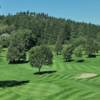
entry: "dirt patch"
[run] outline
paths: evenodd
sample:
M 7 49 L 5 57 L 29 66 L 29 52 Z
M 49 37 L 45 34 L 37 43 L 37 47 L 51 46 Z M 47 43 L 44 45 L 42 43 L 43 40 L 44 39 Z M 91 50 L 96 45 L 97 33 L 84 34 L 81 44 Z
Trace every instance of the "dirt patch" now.
M 82 79 L 91 78 L 97 76 L 97 74 L 93 73 L 84 73 L 80 74 L 80 75 L 75 78 L 77 79 Z

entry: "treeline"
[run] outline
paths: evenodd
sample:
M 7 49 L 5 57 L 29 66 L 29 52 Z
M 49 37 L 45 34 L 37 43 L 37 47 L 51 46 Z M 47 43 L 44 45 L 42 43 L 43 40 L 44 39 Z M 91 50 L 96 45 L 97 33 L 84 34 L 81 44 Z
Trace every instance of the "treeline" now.
M 65 43 L 69 41 L 70 39 L 79 37 L 81 35 L 85 36 L 92 35 L 92 34 L 95 35 L 99 32 L 100 32 L 100 26 L 92 24 L 82 23 L 77 22 L 70 20 L 66 20 L 61 18 L 57 18 L 49 16 L 47 15 L 49 14 L 30 12 L 26 11 L 28 12 L 23 12 L 17 13 L 14 15 L 8 14 L 7 16 L 1 15 L 0 18 L 0 35 L 7 33 L 7 36 L 13 32 L 19 30 L 19 29 L 21 30 L 25 29 L 30 30 L 32 35 L 34 35 L 35 41 L 36 43 L 34 44 L 55 44 L 58 38 L 60 37 L 64 37 L 63 41 L 61 42 Z

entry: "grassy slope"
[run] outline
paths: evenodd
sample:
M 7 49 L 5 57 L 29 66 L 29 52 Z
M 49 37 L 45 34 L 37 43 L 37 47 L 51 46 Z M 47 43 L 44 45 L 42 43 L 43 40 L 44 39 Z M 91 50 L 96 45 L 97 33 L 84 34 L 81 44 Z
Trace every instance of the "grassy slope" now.
M 100 56 L 96 57 L 98 58 L 90 59 L 86 59 L 86 61 L 82 63 L 76 63 L 75 61 L 70 63 L 64 63 L 62 58 L 60 57 L 62 56 L 56 57 L 55 55 L 54 60 L 54 64 L 53 64 L 50 69 L 47 65 L 44 69 L 41 70 L 56 70 L 57 72 L 52 74 L 40 75 L 42 76 L 33 75 L 33 73 L 37 71 L 37 69 L 33 69 L 29 64 L 24 64 L 8 65 L 4 56 L 5 53 L 3 51 L 3 53 L 0 57 L 0 80 L 30 80 L 30 83 L 21 86 L 8 88 L 3 88 L 5 89 L 0 88 L 0 100 L 99 100 L 100 98 Z M 94 78 L 86 79 L 80 79 L 82 80 L 75 79 L 75 75 L 76 76 L 81 73 L 83 73 L 84 72 L 93 72 L 98 74 L 98 76 Z

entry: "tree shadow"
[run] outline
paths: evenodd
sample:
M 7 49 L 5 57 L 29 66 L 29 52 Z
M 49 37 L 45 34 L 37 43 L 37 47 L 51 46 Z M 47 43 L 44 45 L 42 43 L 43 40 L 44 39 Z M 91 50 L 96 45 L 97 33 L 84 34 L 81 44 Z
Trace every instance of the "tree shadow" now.
M 81 63 L 85 61 L 84 59 L 81 59 L 76 61 L 79 63 Z
M 96 58 L 97 55 L 93 54 L 95 55 L 88 55 L 87 59 L 88 58 Z
M 73 62 L 74 60 L 75 59 L 72 59 L 68 60 L 63 61 L 65 62 Z
M 30 80 L 17 81 L 19 80 L 8 80 L 4 81 L 0 81 L 0 88 L 12 87 L 24 85 L 30 82 L 28 81 Z
M 0 55 L 1 58 L 6 56 L 4 56 L 4 55 Z
M 39 75 L 50 74 L 56 73 L 58 71 L 43 71 L 41 72 L 35 72 L 34 75 Z
M 24 64 L 30 62 L 28 61 L 17 61 L 13 62 L 9 62 L 9 64 Z
M 6 49 L 2 49 L 2 51 L 6 51 Z

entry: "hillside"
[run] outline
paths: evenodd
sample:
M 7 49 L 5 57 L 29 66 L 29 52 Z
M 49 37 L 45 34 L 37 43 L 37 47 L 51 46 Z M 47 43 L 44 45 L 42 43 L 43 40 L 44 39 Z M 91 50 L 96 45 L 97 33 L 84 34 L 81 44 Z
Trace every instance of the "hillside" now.
M 62 34 L 66 34 L 64 35 L 66 36 L 64 41 L 66 44 L 66 40 L 67 41 L 73 37 L 77 38 L 78 37 L 81 35 L 88 35 L 90 33 L 96 34 L 96 33 L 100 32 L 100 27 L 99 25 L 95 25 L 90 23 L 79 22 L 73 21 L 69 19 L 65 20 L 67 19 L 52 17 L 54 16 L 49 16 L 48 14 L 40 13 L 31 12 L 27 11 L 28 12 L 21 12 L 17 13 L 14 15 L 10 14 L 6 15 L 0 15 L 0 34 L 2 34 L 6 33 L 10 34 L 14 31 L 17 31 L 19 29 L 23 29 L 21 30 L 26 29 L 32 31 L 32 33 L 35 37 L 37 41 L 35 42 L 38 44 L 44 44 L 42 43 L 47 44 L 47 43 L 50 44 L 55 44 L 55 43 L 57 39 L 58 35 Z

